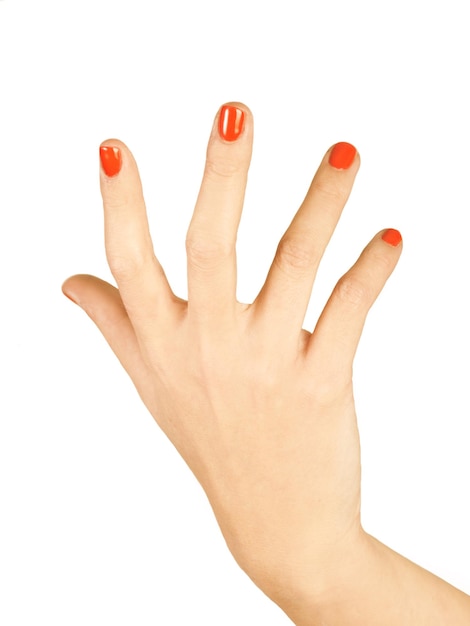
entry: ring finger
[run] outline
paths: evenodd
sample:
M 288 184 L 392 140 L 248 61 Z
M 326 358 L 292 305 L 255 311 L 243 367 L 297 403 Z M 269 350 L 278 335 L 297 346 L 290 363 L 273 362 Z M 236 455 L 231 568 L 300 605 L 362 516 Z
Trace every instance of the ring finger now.
M 296 336 L 300 332 L 308 305 L 315 276 L 326 247 L 332 235 L 350 193 L 360 162 L 356 149 L 350 144 L 342 142 L 335 145 L 326 153 L 303 202 L 279 243 L 276 254 L 263 287 L 254 303 L 256 314 L 263 318 L 263 326 L 272 328 L 282 324 L 287 337 L 290 328 Z M 266 318 L 271 318 L 266 325 Z

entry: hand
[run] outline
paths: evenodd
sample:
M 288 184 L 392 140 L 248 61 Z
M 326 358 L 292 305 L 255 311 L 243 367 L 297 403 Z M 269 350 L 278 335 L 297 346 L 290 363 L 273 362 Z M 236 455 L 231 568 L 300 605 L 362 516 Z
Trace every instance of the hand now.
M 93 276 L 80 275 L 67 279 L 62 290 L 82 307 L 94 321 L 129 374 L 147 408 L 195 474 L 207 494 L 228 546 L 238 563 L 267 594 L 275 598 L 277 588 L 287 589 L 298 576 L 313 580 L 320 593 L 347 550 L 361 542 L 360 499 L 360 454 L 352 385 L 352 362 L 368 311 L 396 265 L 402 248 L 399 232 L 387 229 L 374 237 L 354 265 L 337 283 L 312 334 L 302 327 L 317 269 L 351 190 L 359 165 L 359 156 L 350 144 L 338 144 L 327 152 L 300 207 L 280 242 L 265 283 L 252 304 L 237 303 L 235 242 L 241 213 L 252 146 L 253 118 L 246 106 L 234 103 L 219 110 L 210 138 L 204 177 L 187 235 L 188 301 L 175 297 L 153 250 L 138 171 L 130 151 L 117 139 L 102 144 L 101 190 L 103 195 L 107 260 L 119 289 Z

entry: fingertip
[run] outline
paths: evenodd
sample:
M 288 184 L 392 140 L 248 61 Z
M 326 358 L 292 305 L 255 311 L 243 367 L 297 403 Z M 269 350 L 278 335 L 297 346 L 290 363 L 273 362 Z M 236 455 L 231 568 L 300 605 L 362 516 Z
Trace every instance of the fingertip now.
M 222 104 L 219 108 L 217 115 L 218 118 L 221 112 L 224 107 L 232 107 L 236 108 L 240 110 L 245 114 L 245 118 L 252 118 L 253 116 L 251 109 L 243 102 L 235 101 L 229 101 Z
M 129 152 L 129 149 L 126 144 L 122 141 L 116 138 L 108 138 L 100 143 L 100 149 L 103 147 L 114 147 L 118 148 L 121 152 Z
M 381 234 L 381 239 L 387 244 L 391 246 L 396 248 L 402 244 L 402 237 L 401 232 L 396 229 L 391 228 L 384 230 Z
M 99 149 L 99 154 L 101 170 L 105 175 L 105 178 L 114 178 L 120 173 L 122 169 L 127 167 L 131 164 L 135 164 L 135 160 L 130 150 L 126 144 L 117 138 L 110 138 L 101 142 Z
M 214 121 L 214 125 L 213 134 L 224 143 L 233 143 L 245 136 L 251 134 L 253 123 L 253 117 L 250 109 L 243 103 L 235 101 L 229 101 L 220 106 Z
M 122 167 L 122 152 L 120 146 L 116 145 L 117 144 L 111 141 L 100 145 L 99 150 L 100 161 L 102 170 L 108 178 L 113 178 L 118 175 Z
M 132 153 L 126 144 L 120 140 L 115 138 L 109 138 L 99 144 L 99 159 L 100 185 L 106 210 L 106 205 L 110 205 L 121 204 L 123 198 L 129 194 L 133 196 L 133 202 L 141 201 L 142 192 L 140 178 L 136 161 Z
M 64 281 L 61 287 L 62 293 L 70 300 L 75 304 L 80 306 L 78 296 L 74 288 L 73 281 L 74 277 L 70 277 Z
M 359 166 L 360 162 L 360 157 L 357 149 L 353 144 L 342 141 L 332 146 L 328 152 L 328 163 L 334 168 L 338 170 L 346 170 L 350 168 L 357 159 Z

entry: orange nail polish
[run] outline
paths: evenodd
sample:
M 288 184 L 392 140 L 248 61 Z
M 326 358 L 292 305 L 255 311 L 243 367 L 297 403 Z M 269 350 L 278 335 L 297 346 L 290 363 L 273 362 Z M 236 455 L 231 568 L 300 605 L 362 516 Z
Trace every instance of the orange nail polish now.
M 401 242 L 402 241 L 402 237 L 399 231 L 395 229 L 389 229 L 384 232 L 382 236 L 382 240 L 391 245 L 394 247 L 398 246 Z
M 231 142 L 235 141 L 240 135 L 243 129 L 245 113 L 237 107 L 229 105 L 224 105 L 220 110 L 218 127 L 220 136 L 225 140 Z
M 108 146 L 100 146 L 100 158 L 102 167 L 105 173 L 109 177 L 114 177 L 120 172 L 122 164 L 122 158 L 120 149 L 116 147 Z
M 329 164 L 337 169 L 347 169 L 351 166 L 353 162 L 357 152 L 355 147 L 351 144 L 344 142 L 339 142 L 332 148 L 329 159 Z

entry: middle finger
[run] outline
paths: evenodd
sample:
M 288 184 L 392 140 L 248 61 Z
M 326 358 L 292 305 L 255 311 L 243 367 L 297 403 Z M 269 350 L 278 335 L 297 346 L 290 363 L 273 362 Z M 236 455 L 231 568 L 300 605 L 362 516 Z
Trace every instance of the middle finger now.
M 237 103 L 222 106 L 215 121 L 208 147 L 204 176 L 194 212 L 187 234 L 186 243 L 188 262 L 188 312 L 197 322 L 207 325 L 220 324 L 225 319 L 232 322 L 236 309 L 236 238 L 243 205 L 248 170 L 252 147 L 252 116 L 246 107 Z

